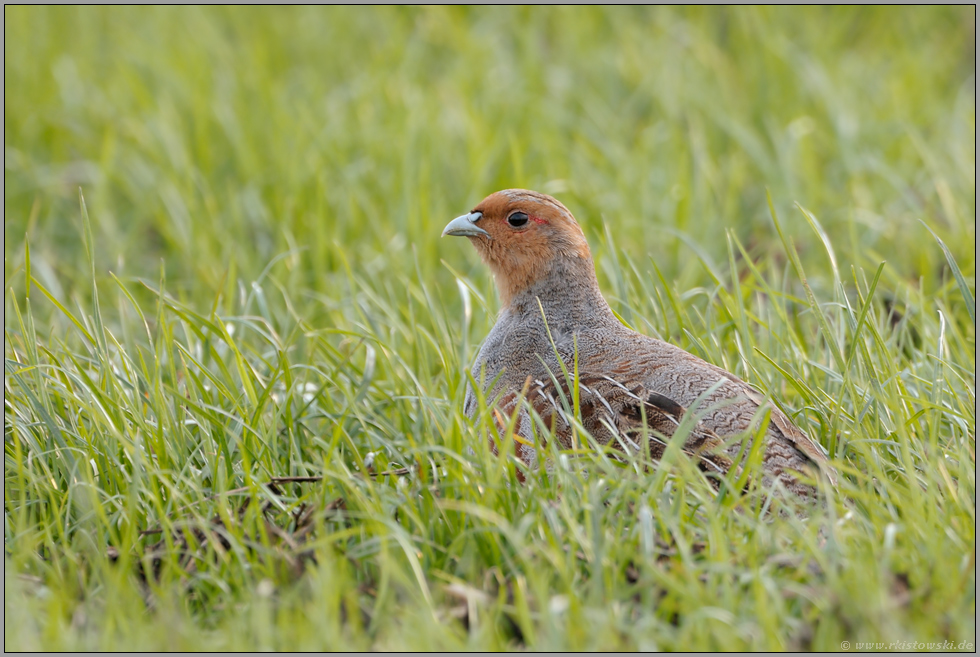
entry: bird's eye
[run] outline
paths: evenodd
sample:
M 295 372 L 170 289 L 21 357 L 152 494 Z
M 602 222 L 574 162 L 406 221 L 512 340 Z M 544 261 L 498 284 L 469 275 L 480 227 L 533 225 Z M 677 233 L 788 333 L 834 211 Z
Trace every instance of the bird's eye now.
M 529 219 L 527 214 L 522 212 L 514 212 L 509 216 L 507 220 L 509 224 L 513 227 L 521 227 L 527 224 Z

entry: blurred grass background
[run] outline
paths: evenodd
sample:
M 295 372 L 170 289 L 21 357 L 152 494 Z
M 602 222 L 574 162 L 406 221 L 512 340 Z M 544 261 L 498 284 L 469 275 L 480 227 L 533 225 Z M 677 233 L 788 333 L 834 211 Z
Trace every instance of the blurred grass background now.
M 448 218 L 499 188 L 522 186 L 559 192 L 596 241 L 607 221 L 630 255 L 654 255 L 665 274 L 701 276 L 672 231 L 692 234 L 711 257 L 724 259 L 724 229 L 771 249 L 773 238 L 763 191 L 768 187 L 782 210 L 797 200 L 816 213 L 855 263 L 887 258 L 896 275 L 934 285 L 941 258 L 918 247 L 924 235 L 917 218 L 931 218 L 939 229 L 973 234 L 974 124 L 974 35 L 970 8 L 850 8 L 722 10 L 389 8 L 380 9 L 10 8 L 5 14 L 5 233 L 7 278 L 22 263 L 14 254 L 28 231 L 37 235 L 36 264 L 66 278 L 79 267 L 77 187 L 84 189 L 96 223 L 100 270 L 156 277 L 162 259 L 171 283 L 193 291 L 219 287 L 229 267 L 253 279 L 274 256 L 298 246 L 309 247 L 298 284 L 323 292 L 339 265 L 332 243 L 364 260 L 384 253 L 394 271 L 411 270 L 413 248 L 424 276 L 441 276 L 440 258 L 460 250 L 434 238 Z M 972 242 L 949 239 L 959 259 L 971 259 Z
M 975 638 L 975 9 L 971 7 L 735 8 L 160 8 L 4 7 L 5 444 L 5 648 L 399 648 L 837 648 L 843 639 Z M 468 244 L 438 238 L 444 223 L 505 187 L 525 187 L 558 195 L 581 221 L 595 253 L 601 284 L 615 310 L 641 330 L 673 341 L 775 393 L 834 455 L 847 479 L 830 518 L 858 516 L 818 548 L 818 524 L 704 512 L 715 503 L 684 474 L 623 478 L 602 458 L 586 480 L 572 468 L 514 485 L 514 467 L 482 453 L 459 404 L 467 367 L 498 309 L 491 279 Z M 280 573 L 261 555 L 277 546 L 254 511 L 241 518 L 226 546 L 191 572 L 171 542 L 159 583 L 140 582 L 127 555 L 146 563 L 146 528 L 180 529 L 187 505 L 202 527 L 217 513 L 234 525 L 229 495 L 240 488 L 291 509 L 345 499 L 346 516 L 317 521 L 317 567 L 298 578 Z M 282 475 L 324 477 L 276 497 L 262 483 Z M 366 478 L 367 458 L 378 472 L 419 463 L 414 476 Z M 109 544 L 121 552 L 121 567 L 105 557 Z M 770 192 L 784 241 L 766 203 Z

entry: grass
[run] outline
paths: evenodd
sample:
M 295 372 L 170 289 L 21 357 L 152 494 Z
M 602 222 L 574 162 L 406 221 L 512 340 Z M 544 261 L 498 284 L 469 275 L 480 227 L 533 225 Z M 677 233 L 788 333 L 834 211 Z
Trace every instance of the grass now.
M 748 8 L 86 8 L 5 7 L 4 602 L 5 650 L 500 649 L 856 649 L 860 642 L 975 642 L 976 351 L 975 338 L 975 11 L 974 7 Z M 517 185 L 557 194 L 584 224 L 610 305 L 631 326 L 682 346 L 769 391 L 832 454 L 841 485 L 809 519 L 765 514 L 765 490 L 721 499 L 684 461 L 620 463 L 596 451 L 550 455 L 555 467 L 519 475 L 517 463 L 492 456 L 461 409 L 470 363 L 499 310 L 491 278 L 465 241 L 438 239 L 442 226 L 492 191 Z

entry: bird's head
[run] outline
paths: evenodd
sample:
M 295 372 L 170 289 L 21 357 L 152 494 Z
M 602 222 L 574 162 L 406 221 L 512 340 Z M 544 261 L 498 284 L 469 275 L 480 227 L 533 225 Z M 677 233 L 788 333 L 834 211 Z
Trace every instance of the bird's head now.
M 455 219 L 447 225 L 442 234 L 468 237 L 494 274 L 504 305 L 508 304 L 517 294 L 548 277 L 583 268 L 594 273 L 590 251 L 582 230 L 568 209 L 551 196 L 523 189 L 509 189 L 490 194 L 469 213 Z

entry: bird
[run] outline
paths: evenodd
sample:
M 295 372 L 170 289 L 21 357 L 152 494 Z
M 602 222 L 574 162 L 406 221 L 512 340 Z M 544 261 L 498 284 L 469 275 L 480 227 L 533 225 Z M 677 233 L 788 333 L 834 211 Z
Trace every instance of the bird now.
M 798 428 L 774 403 L 739 377 L 674 345 L 628 328 L 613 312 L 600 290 L 591 253 L 583 230 L 567 207 L 550 195 L 523 189 L 507 189 L 490 194 L 469 212 L 449 221 L 441 235 L 467 237 L 493 275 L 502 307 L 470 370 L 491 410 L 499 437 L 512 425 L 516 456 L 529 468 L 538 467 L 538 444 L 553 437 L 563 449 L 573 448 L 576 420 L 598 444 L 629 452 L 648 449 L 651 460 L 661 460 L 676 429 L 685 426 L 681 449 L 720 491 L 722 480 L 745 482 L 742 469 L 753 446 L 753 436 L 763 439 L 760 481 L 780 494 L 785 490 L 803 500 L 819 499 L 817 481 L 822 475 L 836 487 L 836 474 L 822 448 Z M 478 394 L 470 385 L 464 399 L 464 413 L 473 418 L 479 410 Z M 577 417 L 571 388 L 578 381 Z M 768 409 L 768 427 L 758 426 Z M 489 436 L 491 450 L 497 454 L 497 443 Z

